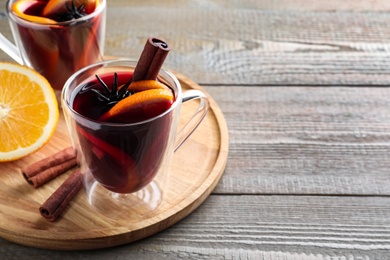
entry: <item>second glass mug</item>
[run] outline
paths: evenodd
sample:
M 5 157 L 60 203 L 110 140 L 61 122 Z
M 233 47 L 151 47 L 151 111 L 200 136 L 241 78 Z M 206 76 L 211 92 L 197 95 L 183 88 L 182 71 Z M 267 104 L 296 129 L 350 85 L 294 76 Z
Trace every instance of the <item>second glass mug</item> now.
M 13 36 L 16 46 L 15 46 L 0 33 L 0 47 L 16 61 L 35 70 L 44 76 L 50 83 L 54 89 L 61 90 L 65 82 L 73 73 L 82 68 L 98 61 L 103 60 L 105 33 L 106 5 L 106 0 L 100 0 L 93 12 L 82 17 L 66 21 L 52 22 L 48 23 L 37 19 L 26 19 L 30 16 L 21 16 L 14 12 L 12 7 L 18 0 L 8 0 L 6 4 L 6 11 Z M 38 6 L 33 6 L 45 2 L 33 1 L 29 2 L 25 0 L 26 6 L 19 5 L 22 13 L 30 8 L 41 8 Z
M 135 123 L 109 123 L 92 120 L 80 114 L 74 107 L 74 98 L 81 86 L 93 79 L 95 75 L 104 75 L 116 73 L 130 72 L 134 70 L 137 61 L 123 59 L 98 62 L 80 70 L 71 76 L 64 86 L 61 97 L 62 107 L 73 145 L 78 152 L 78 159 L 81 171 L 84 175 L 84 185 L 89 203 L 98 211 L 111 218 L 117 218 L 121 211 L 128 213 L 132 211 L 138 213 L 125 215 L 133 221 L 137 218 L 154 211 L 160 206 L 167 188 L 171 158 L 174 153 L 199 125 L 209 110 L 209 99 L 200 90 L 187 90 L 183 92 L 179 80 L 167 70 L 161 69 L 157 78 L 172 89 L 175 97 L 173 104 L 167 111 L 151 119 Z M 198 107 L 181 129 L 177 132 L 179 118 L 182 103 L 195 99 L 200 100 Z

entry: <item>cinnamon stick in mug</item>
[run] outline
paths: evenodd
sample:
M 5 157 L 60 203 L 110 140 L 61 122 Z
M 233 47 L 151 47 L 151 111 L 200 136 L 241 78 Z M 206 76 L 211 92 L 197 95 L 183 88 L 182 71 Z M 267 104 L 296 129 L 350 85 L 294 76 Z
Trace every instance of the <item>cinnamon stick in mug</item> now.
M 156 80 L 158 74 L 167 56 L 170 49 L 169 45 L 161 39 L 150 37 L 147 41 L 141 54 L 133 74 L 132 81 L 147 80 L 151 79 Z

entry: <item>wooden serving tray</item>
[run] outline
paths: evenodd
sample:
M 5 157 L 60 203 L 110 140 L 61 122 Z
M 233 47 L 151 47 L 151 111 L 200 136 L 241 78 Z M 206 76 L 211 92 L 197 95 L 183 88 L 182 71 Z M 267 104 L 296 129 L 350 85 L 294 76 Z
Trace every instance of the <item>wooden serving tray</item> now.
M 223 173 L 226 164 L 228 152 L 228 131 L 224 117 L 215 101 L 208 95 L 211 105 L 210 111 L 198 128 L 184 144 L 175 153 L 170 171 L 171 175 L 169 189 L 161 206 L 155 212 L 143 212 L 141 221 L 131 222 L 126 215 L 115 219 L 109 218 L 93 210 L 87 201 L 85 190 L 80 191 L 57 221 L 49 222 L 39 214 L 38 208 L 57 188 L 66 178 L 69 173 L 65 173 L 39 188 L 35 189 L 26 182 L 21 173 L 21 168 L 58 151 L 70 145 L 70 139 L 62 112 L 55 134 L 48 144 L 33 154 L 14 162 L 0 163 L 0 236 L 10 241 L 29 246 L 48 249 L 70 250 L 91 249 L 110 247 L 127 243 L 141 239 L 163 230 L 178 222 L 197 208 L 209 195 L 217 184 Z M 182 85 L 183 89 L 195 89 L 204 90 L 194 82 L 179 73 L 175 73 Z M 186 120 L 186 116 L 192 114 L 196 104 L 191 105 L 192 101 L 186 103 L 182 106 L 181 117 L 182 121 Z

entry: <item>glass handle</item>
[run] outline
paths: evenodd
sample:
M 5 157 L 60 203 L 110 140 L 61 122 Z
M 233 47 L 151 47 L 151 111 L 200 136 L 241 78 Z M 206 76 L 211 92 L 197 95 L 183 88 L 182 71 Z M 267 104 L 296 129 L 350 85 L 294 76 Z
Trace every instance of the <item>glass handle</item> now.
M 0 32 L 0 49 L 2 50 L 12 58 L 13 60 L 22 65 L 24 64 L 19 52 L 18 48 L 12 43 L 2 34 Z
M 176 143 L 175 152 L 179 148 L 194 131 L 199 125 L 202 121 L 206 115 L 209 109 L 210 104 L 208 99 L 204 93 L 198 90 L 188 90 L 183 93 L 182 103 L 193 100 L 198 99 L 200 100 L 199 104 L 197 109 L 192 116 L 188 121 L 178 133 L 176 139 Z

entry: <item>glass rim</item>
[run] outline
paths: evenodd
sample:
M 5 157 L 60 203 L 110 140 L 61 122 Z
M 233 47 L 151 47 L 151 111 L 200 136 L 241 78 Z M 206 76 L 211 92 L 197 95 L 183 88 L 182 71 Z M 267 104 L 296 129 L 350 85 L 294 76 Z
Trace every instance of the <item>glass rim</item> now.
M 61 92 L 61 101 L 62 107 L 66 109 L 71 112 L 73 116 L 92 124 L 109 127 L 128 127 L 140 125 L 145 124 L 151 122 L 168 114 L 175 110 L 181 100 L 182 90 L 181 85 L 179 81 L 175 75 L 171 72 L 163 67 L 158 74 L 159 76 L 163 76 L 163 78 L 167 78 L 163 75 L 161 75 L 161 71 L 166 74 L 167 77 L 171 78 L 176 87 L 175 91 L 175 99 L 171 107 L 162 113 L 154 117 L 144 120 L 137 122 L 128 123 L 124 123 L 104 122 L 92 119 L 81 114 L 75 110 L 73 108 L 67 98 L 68 95 L 70 98 L 72 93 L 69 93 L 69 88 L 71 87 L 71 83 L 81 74 L 90 69 L 95 67 L 98 68 L 106 64 L 113 64 L 122 62 L 133 63 L 134 67 L 136 66 L 137 60 L 130 59 L 124 58 L 115 58 L 117 59 L 104 60 L 87 66 L 77 71 L 71 75 L 65 83 L 63 88 Z M 78 87 L 81 84 L 77 84 Z
M 16 22 L 18 19 L 30 24 L 33 24 L 37 26 L 49 27 L 62 26 L 69 26 L 79 22 L 82 22 L 90 19 L 98 15 L 104 11 L 107 3 L 106 4 L 107 0 L 101 0 L 101 1 L 98 7 L 91 13 L 76 19 L 65 21 L 53 23 L 46 23 L 31 21 L 27 19 L 21 17 L 14 13 L 11 8 L 11 3 L 13 3 L 18 0 L 7 0 L 6 7 L 6 12 L 9 18 Z

